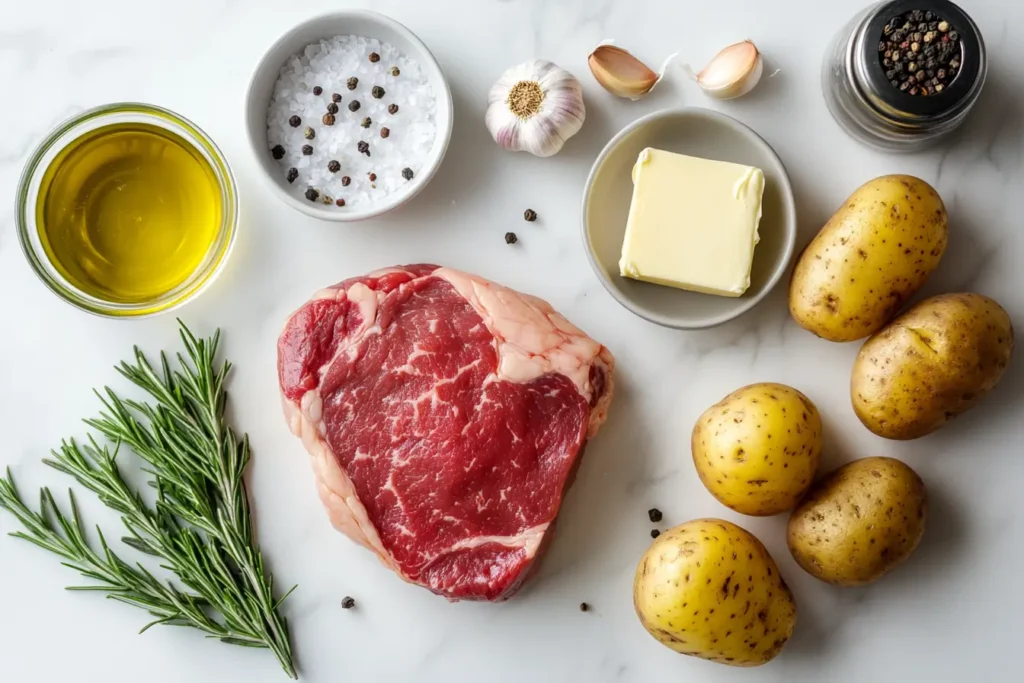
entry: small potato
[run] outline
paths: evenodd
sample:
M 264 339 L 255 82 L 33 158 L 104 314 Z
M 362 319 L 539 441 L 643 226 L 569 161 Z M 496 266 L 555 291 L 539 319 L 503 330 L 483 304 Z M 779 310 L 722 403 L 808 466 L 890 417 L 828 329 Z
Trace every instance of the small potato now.
M 735 524 L 717 519 L 697 519 L 673 528 L 658 537 L 640 561 L 634 580 L 634 607 L 646 630 L 661 643 L 677 652 L 735 666 L 756 666 L 768 662 L 778 654 L 792 633 L 796 618 L 796 604 L 774 561 L 758 539 Z
M 891 175 L 874 179 L 856 190 L 826 224 L 801 255 L 792 275 L 789 293 L 789 307 L 795 322 L 815 334 L 830 341 L 852 341 L 873 334 L 892 318 L 912 294 L 921 287 L 938 264 L 947 246 L 947 213 L 941 198 L 927 182 L 911 176 Z
M 820 580 L 843 586 L 863 585 L 875 581 L 908 558 L 923 537 L 927 516 L 927 496 L 924 483 L 913 469 L 898 460 L 882 457 L 870 457 L 848 463 L 825 477 L 793 512 L 788 523 L 787 542 L 792 555 L 802 568 Z
M 892 439 L 914 439 L 932 432 L 975 405 L 995 386 L 1008 366 L 1013 351 L 1014 333 L 1008 314 L 993 300 L 978 294 L 942 294 L 921 302 L 900 316 L 864 344 L 855 361 L 851 379 L 851 398 L 855 412 L 863 424 L 877 435 Z
M 792 508 L 812 484 L 819 463 L 822 446 L 822 428 L 819 413 L 811 401 L 799 391 L 783 384 L 763 383 L 744 387 L 729 395 L 703 413 L 693 429 L 691 440 L 692 455 L 699 476 L 710 493 L 724 505 L 743 514 L 759 516 L 775 515 Z

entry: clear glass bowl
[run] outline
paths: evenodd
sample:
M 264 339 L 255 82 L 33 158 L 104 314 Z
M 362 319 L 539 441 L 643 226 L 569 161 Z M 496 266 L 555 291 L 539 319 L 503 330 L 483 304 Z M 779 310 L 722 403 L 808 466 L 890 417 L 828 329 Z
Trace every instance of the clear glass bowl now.
M 35 273 L 50 290 L 72 305 L 98 315 L 110 317 L 135 317 L 148 316 L 176 308 L 202 292 L 217 276 L 228 258 L 236 236 L 238 217 L 238 199 L 235 180 L 225 157 L 213 141 L 192 122 L 173 112 L 153 105 L 134 103 L 116 103 L 87 110 L 58 125 L 43 141 L 33 153 L 22 174 L 17 191 L 15 213 L 19 238 L 24 252 Z M 43 246 L 37 221 L 39 192 L 42 180 L 51 163 L 67 146 L 84 135 L 102 127 L 121 123 L 143 123 L 168 130 L 186 141 L 207 160 L 213 170 L 221 193 L 222 221 L 216 236 L 203 261 L 183 283 L 154 299 L 136 303 L 126 303 L 104 300 L 81 290 L 68 282 L 51 262 Z

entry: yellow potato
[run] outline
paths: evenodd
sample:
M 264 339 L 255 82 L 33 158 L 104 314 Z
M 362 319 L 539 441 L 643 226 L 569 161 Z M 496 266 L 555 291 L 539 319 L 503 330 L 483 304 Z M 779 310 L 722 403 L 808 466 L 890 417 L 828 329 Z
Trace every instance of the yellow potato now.
M 864 344 L 855 361 L 851 382 L 851 397 L 855 412 L 865 426 L 877 435 L 893 439 L 912 439 L 928 434 L 975 405 L 993 388 L 1005 371 L 1013 352 L 1014 334 L 1009 315 L 994 301 L 980 294 L 942 294 L 921 302 L 900 316 Z
M 774 515 L 792 508 L 812 484 L 819 463 L 822 446 L 821 420 L 817 408 L 800 392 L 783 384 L 763 383 L 744 387 L 729 395 L 703 413 L 693 429 L 691 440 L 692 455 L 698 474 L 709 492 L 724 505 L 740 513 L 759 516 Z
M 737 525 L 719 519 L 697 519 L 673 528 L 658 537 L 640 561 L 634 580 L 634 606 L 643 625 L 658 641 L 677 652 L 735 666 L 756 666 L 768 662 L 777 655 L 792 633 L 796 618 L 796 604 L 774 561 L 758 539 Z
M 921 179 L 905 175 L 891 175 L 877 178 L 860 187 L 831 218 L 801 255 L 792 276 L 789 293 L 789 307 L 794 320 L 812 333 L 831 341 L 851 341 L 873 334 L 892 318 L 912 294 L 921 287 L 940 261 L 947 244 L 947 213 L 942 201 L 933 188 Z
M 927 496 L 925 486 L 914 470 L 900 461 L 890 458 L 872 457 L 854 461 L 837 469 L 821 481 L 791 515 L 787 531 L 787 543 L 793 556 L 803 569 L 817 578 L 836 585 L 855 586 L 873 582 L 908 558 L 923 537 L 927 516 Z

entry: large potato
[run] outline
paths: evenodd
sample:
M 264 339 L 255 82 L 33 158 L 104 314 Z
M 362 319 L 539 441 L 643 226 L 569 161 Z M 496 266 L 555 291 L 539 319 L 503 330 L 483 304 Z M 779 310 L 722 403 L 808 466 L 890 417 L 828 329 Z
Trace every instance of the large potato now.
M 947 245 L 947 214 L 941 199 L 932 187 L 918 178 L 904 175 L 891 175 L 877 178 L 860 187 L 832 217 L 800 256 L 792 277 L 789 292 L 789 306 L 792 316 L 799 325 L 819 336 L 832 341 L 852 341 L 874 333 L 893 317 L 911 295 L 920 288 L 939 262 Z
M 1003 375 L 1012 355 L 1014 334 L 1009 315 L 994 301 L 979 294 L 946 294 L 927 299 L 907 311 L 866 342 L 857 356 L 851 377 L 851 397 L 856 414 L 867 428 L 876 434 L 890 439 L 912 439 L 928 434 L 978 403 Z
M 660 535 L 641 559 L 634 580 L 634 605 L 639 618 L 649 633 L 663 644 L 677 652 L 735 666 L 756 666 L 774 659 L 792 633 L 796 617 L 796 604 L 772 557 L 756 537 L 736 525 L 719 519 L 698 519 L 678 526 Z
M 760 516 L 777 514 L 792 508 L 812 484 L 820 460 L 822 434 L 820 414 L 809 399 L 797 390 L 782 384 L 764 383 L 743 387 L 702 413 L 692 432 L 691 449 L 697 471 L 706 488 L 723 504 L 740 513 Z
M 788 523 L 787 542 L 793 556 L 802 568 L 817 578 L 830 583 L 847 586 L 863 585 L 874 581 L 908 558 L 922 538 L 927 518 L 927 494 L 922 480 L 909 466 L 893 458 L 872 457 L 854 461 L 837 469 L 817 484 L 809 495 L 793 512 Z

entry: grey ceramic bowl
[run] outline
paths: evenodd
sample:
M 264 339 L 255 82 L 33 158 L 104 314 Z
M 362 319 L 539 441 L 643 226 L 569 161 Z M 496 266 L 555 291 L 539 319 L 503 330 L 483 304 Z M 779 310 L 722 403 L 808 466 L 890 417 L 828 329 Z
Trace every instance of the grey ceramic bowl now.
M 636 314 L 654 323 L 678 329 L 706 328 L 729 321 L 754 307 L 781 279 L 793 255 L 796 232 L 796 213 L 790 181 L 782 162 L 769 145 L 751 129 L 727 115 L 701 108 L 682 108 L 656 112 L 641 118 L 626 127 L 607 144 L 592 167 L 584 192 L 582 212 L 583 240 L 591 263 L 601 282 L 617 301 Z M 742 297 L 732 298 L 690 292 L 620 277 L 618 264 L 632 195 L 631 171 L 639 154 L 646 146 L 688 155 L 756 166 L 764 171 L 763 213 L 759 228 L 760 240 L 755 250 L 750 287 Z
M 350 10 L 335 12 L 310 19 L 288 31 L 270 47 L 253 72 L 246 99 L 246 125 L 251 148 L 270 187 L 285 203 L 302 212 L 321 219 L 343 222 L 363 220 L 390 211 L 415 196 L 431 179 L 443 160 L 451 136 L 453 121 L 453 105 L 449 86 L 439 65 L 429 50 L 409 29 L 384 15 L 369 11 Z M 437 108 L 437 133 L 425 165 L 415 178 L 401 189 L 366 207 L 328 207 L 296 197 L 286 182 L 281 167 L 268 153 L 267 134 L 267 112 L 272 94 L 281 69 L 287 59 L 309 45 L 322 39 L 349 34 L 375 38 L 398 48 L 420 64 L 436 96 Z

